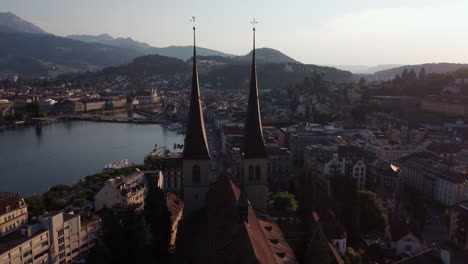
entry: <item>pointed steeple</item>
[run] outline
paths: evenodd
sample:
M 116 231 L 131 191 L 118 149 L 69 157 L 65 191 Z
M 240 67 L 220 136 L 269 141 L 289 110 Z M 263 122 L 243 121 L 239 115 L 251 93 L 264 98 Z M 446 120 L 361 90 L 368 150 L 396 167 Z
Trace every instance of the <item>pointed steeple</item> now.
M 196 159 L 201 160 L 211 159 L 206 135 L 201 101 L 197 65 L 196 49 L 195 40 L 195 25 L 193 29 L 194 46 L 193 55 L 193 66 L 191 90 L 189 111 L 185 139 L 184 143 L 183 158 L 192 160 Z
M 257 74 L 256 70 L 255 47 L 255 24 L 255 20 L 253 20 L 253 41 L 252 64 L 249 93 L 247 112 L 247 117 L 245 125 L 244 142 L 243 149 L 243 153 L 245 153 L 245 158 L 249 159 L 252 158 L 267 158 L 263 135 L 258 94 Z

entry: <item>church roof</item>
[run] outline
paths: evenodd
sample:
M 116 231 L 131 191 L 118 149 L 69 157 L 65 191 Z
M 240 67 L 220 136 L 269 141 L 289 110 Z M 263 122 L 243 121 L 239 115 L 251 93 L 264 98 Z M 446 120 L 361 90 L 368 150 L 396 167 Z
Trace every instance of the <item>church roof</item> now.
M 227 264 L 242 263 L 266 263 L 270 264 L 281 263 L 297 263 L 293 253 L 279 228 L 275 223 L 258 218 L 252 206 L 248 205 L 248 221 L 240 221 L 239 209 L 237 205 L 240 195 L 239 187 L 227 176 L 222 176 L 209 190 L 206 208 L 185 218 L 179 224 L 178 237 L 176 245 L 176 258 L 178 263 L 223 263 Z
M 266 158 L 267 154 L 265 148 L 264 140 L 263 135 L 259 101 L 258 94 L 258 88 L 256 67 L 255 52 L 255 27 L 254 30 L 254 43 L 252 55 L 252 64 L 249 94 L 247 112 L 247 117 L 245 125 L 244 139 L 243 152 L 245 154 L 245 158 Z
M 195 40 L 195 26 L 194 28 L 194 40 L 193 63 L 193 68 L 191 89 L 190 102 L 186 132 L 185 140 L 184 142 L 183 159 L 195 159 L 201 160 L 211 159 L 206 134 L 201 100 L 200 95 L 199 81 L 198 77 L 197 62 Z

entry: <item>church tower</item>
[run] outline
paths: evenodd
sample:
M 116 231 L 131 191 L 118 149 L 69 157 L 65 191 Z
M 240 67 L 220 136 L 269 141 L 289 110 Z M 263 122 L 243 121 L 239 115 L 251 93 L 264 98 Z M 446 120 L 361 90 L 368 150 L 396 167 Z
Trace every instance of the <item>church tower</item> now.
M 210 184 L 210 153 L 206 135 L 199 85 L 195 40 L 195 26 L 193 27 L 194 35 L 193 68 L 191 89 L 189 110 L 183 154 L 183 178 L 184 208 L 184 213 L 187 214 L 202 208 L 205 204 L 206 197 Z
M 257 74 L 256 70 L 255 49 L 255 24 L 257 23 L 254 18 L 253 23 L 253 41 L 252 64 L 247 112 L 247 117 L 244 129 L 244 140 L 242 148 L 242 175 L 249 200 L 254 208 L 259 209 L 266 209 L 267 191 L 267 169 L 268 159 L 264 142 L 258 95 Z

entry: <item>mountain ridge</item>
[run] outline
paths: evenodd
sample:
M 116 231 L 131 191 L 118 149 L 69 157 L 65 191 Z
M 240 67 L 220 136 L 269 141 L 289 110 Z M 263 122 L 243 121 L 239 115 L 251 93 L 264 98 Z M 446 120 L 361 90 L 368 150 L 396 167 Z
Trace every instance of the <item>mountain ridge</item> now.
M 410 65 L 404 65 L 397 67 L 376 72 L 373 74 L 373 78 L 381 80 L 393 79 L 398 73 L 400 76 L 406 67 L 408 71 L 414 69 L 417 74 L 424 67 L 427 73 L 444 73 L 453 72 L 461 68 L 468 68 L 468 64 L 460 63 L 452 63 L 442 62 L 440 63 L 429 63 Z
M 94 42 L 122 48 L 133 49 L 143 53 L 144 55 L 157 54 L 163 56 L 173 57 L 184 60 L 191 59 L 193 51 L 193 46 L 178 46 L 158 47 L 154 47 L 144 42 L 140 42 L 133 39 L 129 37 L 125 38 L 119 37 L 115 38 L 106 33 L 95 36 L 93 35 L 69 35 L 65 37 L 86 42 Z M 197 47 L 197 53 L 202 56 L 212 56 L 235 57 L 235 55 L 229 54 L 219 51 L 202 47 Z
M 48 34 L 48 33 L 32 23 L 29 22 L 25 20 L 10 12 L 0 12 L 0 32 L 20 32 L 24 33 L 43 34 Z

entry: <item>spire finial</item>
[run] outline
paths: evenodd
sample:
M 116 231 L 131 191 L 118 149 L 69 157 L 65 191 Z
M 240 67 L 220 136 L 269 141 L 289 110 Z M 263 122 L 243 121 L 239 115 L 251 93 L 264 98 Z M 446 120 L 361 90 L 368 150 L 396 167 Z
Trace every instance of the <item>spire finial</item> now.
M 251 23 L 253 27 L 252 31 L 253 29 L 253 49 L 255 52 L 255 32 L 256 28 L 255 28 L 258 23 L 254 17 L 253 20 L 249 23 Z
M 192 16 L 190 20 L 190 22 L 192 22 L 193 26 L 193 30 L 194 44 L 194 48 L 195 46 L 195 38 L 196 22 L 196 17 L 194 16 Z

